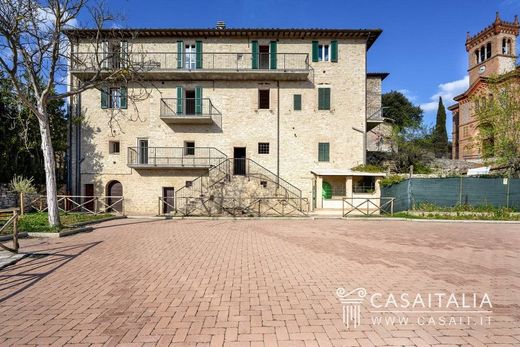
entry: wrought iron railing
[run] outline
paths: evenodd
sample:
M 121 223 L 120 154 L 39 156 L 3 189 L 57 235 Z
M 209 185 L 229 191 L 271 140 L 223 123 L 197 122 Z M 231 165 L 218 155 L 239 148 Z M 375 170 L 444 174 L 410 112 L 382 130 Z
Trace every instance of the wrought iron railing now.
M 195 116 L 210 117 L 213 115 L 220 115 L 220 113 L 213 105 L 209 98 L 203 98 L 199 99 L 193 98 L 161 98 L 160 117 L 163 118 L 190 117 Z
M 367 108 L 367 120 L 370 121 L 377 122 L 381 122 L 385 120 L 384 116 L 385 114 L 385 109 L 388 109 L 388 107 L 382 107 L 378 108 L 370 107 L 371 108 Z
M 180 168 L 184 167 L 191 168 L 195 168 L 199 167 L 206 168 L 213 167 L 218 165 L 228 157 L 219 150 L 213 147 L 129 147 L 127 162 L 129 167 L 171 167 Z
M 245 71 L 264 70 L 306 72 L 310 70 L 308 53 L 267 53 L 217 52 L 187 53 L 178 54 L 177 52 L 129 52 L 124 54 L 120 53 L 84 52 L 77 52 L 72 54 L 71 71 L 91 71 L 121 69 L 128 68 L 134 71 L 189 70 Z

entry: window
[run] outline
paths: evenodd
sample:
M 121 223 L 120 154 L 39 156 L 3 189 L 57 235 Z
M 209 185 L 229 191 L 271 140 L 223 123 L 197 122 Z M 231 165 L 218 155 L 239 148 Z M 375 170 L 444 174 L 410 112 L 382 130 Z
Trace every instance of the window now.
M 331 93 L 330 88 L 318 88 L 318 110 L 330 110 L 330 95 Z
M 101 88 L 101 108 L 104 109 L 110 108 L 111 109 L 127 109 L 127 87 L 121 87 L 119 88 Z
M 120 152 L 120 142 L 118 141 L 109 141 L 109 153 L 112 154 L 119 154 Z
M 373 193 L 375 190 L 375 177 L 367 176 L 363 176 L 361 177 L 356 177 L 353 181 L 353 192 L 356 193 Z
M 509 39 L 504 38 L 502 42 L 502 53 L 506 55 L 509 55 L 511 52 L 511 40 Z
M 195 44 L 186 44 L 185 47 L 185 68 L 188 69 L 196 69 L 196 49 Z
M 192 181 L 186 181 L 185 183 L 185 187 L 188 188 L 192 187 Z
M 294 110 L 296 111 L 300 111 L 302 108 L 302 98 L 301 94 L 294 94 Z
M 187 155 L 195 155 L 195 142 L 191 141 L 186 141 L 188 142 L 185 142 L 184 154 Z
M 109 98 L 109 108 L 118 109 L 120 108 L 121 95 L 120 90 L 119 88 L 112 88 L 110 89 Z
M 330 144 L 328 143 L 319 143 L 319 150 L 318 157 L 318 161 L 323 162 L 327 162 L 331 159 L 329 158 Z
M 269 143 L 264 143 L 260 142 L 262 143 L 258 143 L 258 154 L 269 154 Z
M 492 55 L 492 45 L 490 41 L 488 44 L 487 42 L 486 49 L 486 59 L 490 59 Z
M 263 188 L 267 188 L 267 181 L 262 180 L 261 182 L 260 180 L 260 184 Z
M 318 61 L 330 61 L 330 47 L 329 45 L 325 45 L 321 44 L 319 45 L 318 46 Z
M 270 107 L 270 90 L 268 89 L 262 89 L 260 90 L 259 91 L 259 104 L 258 108 L 261 109 L 269 109 Z

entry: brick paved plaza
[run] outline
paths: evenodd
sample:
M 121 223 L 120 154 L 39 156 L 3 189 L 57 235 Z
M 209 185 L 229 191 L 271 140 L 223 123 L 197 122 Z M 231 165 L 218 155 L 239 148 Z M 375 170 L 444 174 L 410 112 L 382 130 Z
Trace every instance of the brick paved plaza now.
M 325 220 L 172 221 L 129 219 L 103 223 L 94 232 L 60 239 L 22 240 L 24 250 L 39 251 L 42 256 L 26 258 L 0 272 L 0 346 L 15 345 L 71 344 L 215 346 L 353 346 L 393 345 L 520 346 L 520 226 L 516 224 L 437 223 Z M 373 309 L 366 299 L 361 308 L 361 326 L 347 328 L 342 319 L 342 306 L 335 295 L 338 287 L 354 288 L 363 287 L 370 293 L 433 293 L 437 292 L 488 293 L 493 304 L 490 324 L 420 324 L 412 314 L 408 325 L 380 325 L 372 321 Z

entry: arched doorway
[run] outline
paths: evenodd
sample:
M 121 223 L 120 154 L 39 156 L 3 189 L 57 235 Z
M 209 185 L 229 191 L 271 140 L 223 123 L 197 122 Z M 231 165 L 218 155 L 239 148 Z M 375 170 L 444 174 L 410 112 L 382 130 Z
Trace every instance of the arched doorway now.
M 121 213 L 123 212 L 123 204 L 122 200 L 123 194 L 123 189 L 122 185 L 119 181 L 113 180 L 115 181 L 110 181 L 107 185 L 106 193 L 107 197 L 107 206 L 109 206 L 106 212 L 111 212 L 113 211 Z

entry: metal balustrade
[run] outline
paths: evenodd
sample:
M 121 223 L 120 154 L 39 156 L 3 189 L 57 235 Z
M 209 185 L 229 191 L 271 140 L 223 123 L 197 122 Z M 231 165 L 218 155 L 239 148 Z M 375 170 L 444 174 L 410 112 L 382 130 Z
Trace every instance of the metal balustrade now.
M 167 123 L 183 123 L 188 124 L 211 123 L 214 121 L 218 123 L 217 119 L 213 119 L 217 116 L 221 116 L 221 113 L 213 105 L 209 98 L 203 98 L 199 99 L 195 98 L 162 98 L 160 106 L 160 118 Z
M 136 168 L 210 168 L 218 165 L 228 158 L 224 153 L 213 147 L 128 147 L 128 158 L 127 163 L 129 167 Z
M 130 69 L 134 71 L 149 71 L 182 70 L 193 71 L 197 70 L 238 71 L 270 70 L 274 71 L 297 72 L 306 72 L 310 71 L 308 53 L 263 53 L 223 52 L 182 53 L 172 52 L 136 52 L 120 53 L 86 52 L 77 52 L 72 54 L 71 71 L 89 71 L 123 69 Z

